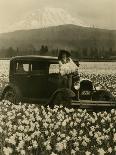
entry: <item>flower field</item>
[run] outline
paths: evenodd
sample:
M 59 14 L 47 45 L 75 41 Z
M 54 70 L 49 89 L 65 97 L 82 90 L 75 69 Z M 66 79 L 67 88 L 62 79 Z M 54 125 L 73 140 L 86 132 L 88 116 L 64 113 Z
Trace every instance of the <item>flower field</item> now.
M 102 155 L 107 154 L 107 155 L 111 154 L 115 155 L 116 149 L 116 110 L 112 109 L 110 113 L 106 112 L 101 112 L 89 114 L 86 110 L 76 109 L 71 109 L 65 108 L 61 106 L 56 106 L 52 109 L 49 107 L 46 108 L 42 106 L 24 104 L 14 105 L 7 101 L 1 102 L 0 113 L 1 113 L 0 120 L 0 154 L 7 155 L 11 154 L 16 155 L 64 155 L 84 155 L 97 154 Z
M 19 103 L 18 105 L 14 105 L 7 101 L 1 101 L 0 104 L 0 155 L 116 155 L 116 109 L 113 109 L 109 112 L 104 111 L 95 113 L 95 112 L 88 113 L 86 110 L 78 109 L 69 109 L 65 107 L 59 106 L 55 106 L 52 110 L 49 106 L 47 107 L 31 104 L 32 105 Z M 96 86 L 102 87 L 108 89 L 116 96 L 116 72 L 115 74 L 116 63 L 111 63 L 105 62 L 101 63 L 89 63 L 81 62 L 79 70 L 81 78 L 88 78 L 92 80 Z M 3 86 L 8 80 L 8 61 L 0 63 L 0 85 Z

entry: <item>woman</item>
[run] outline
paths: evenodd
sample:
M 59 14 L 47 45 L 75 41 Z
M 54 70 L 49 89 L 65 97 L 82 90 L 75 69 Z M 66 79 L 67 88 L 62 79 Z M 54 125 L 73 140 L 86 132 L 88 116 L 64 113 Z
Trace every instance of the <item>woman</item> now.
M 60 72 L 59 77 L 59 87 L 62 88 L 67 88 L 71 89 L 72 87 L 72 79 L 74 74 L 78 71 L 78 67 L 77 66 L 73 61 L 71 58 L 71 55 L 69 51 L 64 50 L 60 50 L 58 58 L 59 62 L 59 74 Z

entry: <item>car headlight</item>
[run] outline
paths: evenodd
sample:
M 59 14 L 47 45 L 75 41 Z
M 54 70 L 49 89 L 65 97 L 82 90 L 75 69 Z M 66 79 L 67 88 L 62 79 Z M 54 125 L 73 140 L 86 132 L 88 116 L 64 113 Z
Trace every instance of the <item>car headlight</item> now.
M 74 84 L 74 88 L 77 90 L 81 89 L 80 88 L 80 83 L 79 82 L 75 82 Z
M 96 88 L 96 90 L 100 90 L 101 88 L 100 84 L 99 86 L 94 87 Z

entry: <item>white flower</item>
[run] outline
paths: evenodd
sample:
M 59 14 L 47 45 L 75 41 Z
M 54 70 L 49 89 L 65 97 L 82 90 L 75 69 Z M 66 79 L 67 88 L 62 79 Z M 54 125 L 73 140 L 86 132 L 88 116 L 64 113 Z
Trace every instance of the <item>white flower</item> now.
M 32 141 L 33 147 L 36 148 L 38 147 L 38 145 L 37 141 L 33 140 L 35 141 Z
M 109 136 L 107 135 L 105 135 L 105 139 L 108 140 L 109 138 Z
M 77 122 L 74 122 L 74 126 L 77 126 Z
M 50 151 L 52 149 L 49 143 L 46 147 L 46 150 Z
M 71 132 L 70 130 L 70 134 L 74 137 L 78 136 L 77 135 L 77 132 L 74 128 Z
M 74 142 L 74 146 L 77 147 L 79 146 L 79 142 Z
M 75 111 L 72 107 L 69 111 L 70 112 L 74 112 Z
M 48 123 L 44 122 L 46 123 L 43 123 L 43 125 L 46 129 L 48 127 Z
M 71 128 L 73 126 L 73 122 L 71 122 L 70 125 Z
M 95 131 L 95 127 L 93 126 L 89 127 L 91 128 L 91 131 Z
M 99 137 L 98 133 L 95 133 L 94 136 L 96 139 Z
M 52 131 L 51 134 L 51 136 L 54 136 L 55 135 Z
M 31 150 L 32 148 L 32 146 L 28 146 L 28 150 Z
M 56 144 L 56 149 L 59 153 L 60 152 L 64 149 L 64 147 L 63 143 L 60 142 Z
M 113 128 L 113 123 L 110 123 L 110 128 Z
M 100 139 L 96 139 L 97 142 L 100 146 L 102 143 Z
M 92 153 L 88 151 L 87 152 L 86 150 L 85 155 L 90 155 Z
M 48 130 L 45 130 L 45 135 L 48 135 L 49 134 Z
M 85 125 L 85 123 L 83 123 L 82 122 L 81 127 L 84 127 Z
M 26 154 L 25 150 L 21 150 L 20 153 L 21 155 L 25 155 Z
M 69 141 L 70 139 L 69 135 L 68 137 L 67 135 L 66 140 Z
M 95 119 L 92 118 L 91 122 L 94 123 L 95 123 Z
M 0 127 L 0 133 L 4 132 L 3 131 L 2 127 Z
M 66 126 L 66 121 L 65 119 L 62 123 L 62 126 Z
M 116 142 L 116 132 L 114 135 L 113 141 Z
M 10 155 L 12 152 L 13 151 L 12 148 L 8 147 L 4 147 L 3 150 L 4 154 L 6 155 Z
M 116 129 L 114 127 L 113 132 L 116 132 Z
M 76 122 L 79 123 L 82 121 L 78 118 L 76 118 Z
M 108 152 L 111 153 L 112 152 L 112 148 L 110 148 L 112 147 L 108 148 Z
M 76 152 L 73 148 L 71 151 L 71 155 L 75 155 L 76 153 Z
M 93 132 L 91 130 L 89 133 L 90 136 L 93 136 Z
M 115 113 L 115 109 L 112 109 L 111 112 L 111 114 L 114 114 Z
M 80 135 L 84 133 L 83 132 L 81 129 L 79 132 Z
M 85 141 L 83 141 L 82 144 L 83 146 L 87 146 L 87 142 Z
M 9 143 L 13 144 L 14 146 L 16 144 L 15 137 L 16 136 L 11 136 L 9 139 Z
M 22 149 L 23 149 L 24 145 L 24 141 L 20 141 L 18 145 L 19 148 Z
M 49 155 L 56 155 L 58 155 L 53 152 Z
M 105 121 L 104 118 L 103 120 L 102 118 L 101 123 L 103 123 L 104 125 Z
M 104 155 L 106 152 L 101 148 L 99 148 L 98 151 L 99 155 Z
M 80 142 L 82 139 L 83 138 L 79 136 L 78 138 Z
M 22 131 L 24 130 L 24 126 L 21 125 L 17 128 Z
M 85 135 L 83 138 L 87 143 L 91 140 Z
M 57 141 L 60 141 L 61 139 L 61 137 L 57 137 Z
M 55 124 L 54 129 L 58 129 L 59 125 L 57 124 Z
M 50 128 L 54 128 L 54 123 L 51 123 L 49 124 Z
M 65 134 L 61 134 L 60 137 L 63 138 L 67 136 Z
M 76 151 L 79 151 L 79 147 L 77 145 L 75 148 Z
M 66 114 L 67 113 L 71 112 L 70 111 L 69 109 L 65 107 Z

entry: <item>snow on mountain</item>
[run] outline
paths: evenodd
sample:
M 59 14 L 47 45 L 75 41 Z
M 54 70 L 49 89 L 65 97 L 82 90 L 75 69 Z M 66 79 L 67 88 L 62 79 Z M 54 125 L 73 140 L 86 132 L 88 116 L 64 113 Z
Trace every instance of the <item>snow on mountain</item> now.
M 44 9 L 39 9 L 30 14 L 25 17 L 20 21 L 9 27 L 8 31 L 20 30 L 33 29 L 45 28 L 51 26 L 55 26 L 68 24 L 72 24 L 85 27 L 89 27 L 84 22 L 79 19 L 73 17 L 64 10 L 61 8 L 42 8 Z

